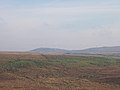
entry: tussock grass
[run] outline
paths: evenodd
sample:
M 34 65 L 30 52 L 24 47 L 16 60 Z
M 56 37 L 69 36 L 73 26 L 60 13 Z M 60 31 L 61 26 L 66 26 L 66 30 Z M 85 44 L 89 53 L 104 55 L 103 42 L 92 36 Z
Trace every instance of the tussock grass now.
M 120 66 L 120 60 L 118 59 L 105 57 L 101 57 L 85 56 L 72 56 L 74 57 L 70 56 L 71 57 L 67 56 L 52 56 L 47 59 L 49 60 L 17 60 L 13 61 L 3 64 L 0 65 L 0 69 L 10 71 L 16 70 L 24 68 L 31 68 L 35 67 L 40 68 L 51 66 L 59 66 L 61 65 L 67 67 L 89 67 L 93 66 L 98 67 L 103 67 L 116 66 Z
M 24 68 L 28 68 L 37 67 L 41 67 L 45 66 L 49 64 L 47 61 L 43 60 L 14 60 L 16 61 L 9 62 L 5 64 L 0 65 L 0 69 L 10 71 L 16 70 Z

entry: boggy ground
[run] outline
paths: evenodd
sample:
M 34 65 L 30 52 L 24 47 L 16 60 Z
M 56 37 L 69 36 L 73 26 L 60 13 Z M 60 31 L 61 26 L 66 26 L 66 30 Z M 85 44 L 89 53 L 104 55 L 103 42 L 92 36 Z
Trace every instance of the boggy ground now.
M 31 53 L 25 53 L 21 54 L 17 53 L 18 54 L 6 53 L 1 53 L 0 56 L 0 90 L 120 90 L 120 59 L 105 57 L 79 56 L 59 55 L 47 55 Z

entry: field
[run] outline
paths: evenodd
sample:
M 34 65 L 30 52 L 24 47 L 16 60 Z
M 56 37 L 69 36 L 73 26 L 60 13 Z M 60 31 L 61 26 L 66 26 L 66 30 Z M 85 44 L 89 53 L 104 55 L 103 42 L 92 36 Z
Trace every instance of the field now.
M 1 52 L 0 55 L 0 90 L 120 90 L 120 60 L 119 58 L 91 56 L 85 56 L 65 55 L 49 55 L 37 53 L 19 53 L 5 52 Z

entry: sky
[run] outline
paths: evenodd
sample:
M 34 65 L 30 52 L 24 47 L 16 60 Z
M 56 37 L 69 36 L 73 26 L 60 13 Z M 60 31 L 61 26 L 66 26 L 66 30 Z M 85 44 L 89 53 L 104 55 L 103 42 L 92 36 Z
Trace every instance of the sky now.
M 93 47 L 114 46 L 120 46 L 120 0 L 0 0 L 0 51 L 27 51 L 36 48 L 44 47 L 51 48 L 76 49 L 81 49 Z

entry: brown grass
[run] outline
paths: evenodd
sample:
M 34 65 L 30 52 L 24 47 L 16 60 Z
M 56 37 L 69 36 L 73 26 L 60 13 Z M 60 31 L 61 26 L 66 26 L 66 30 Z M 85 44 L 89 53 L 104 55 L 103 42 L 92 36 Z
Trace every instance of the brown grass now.
M 51 66 L 39 68 L 37 67 L 26 68 L 20 69 L 16 71 L 1 71 L 0 74 L 0 90 L 120 90 L 120 68 L 119 66 L 101 67 L 71 67 L 73 68 L 67 67 L 67 68 L 63 65 L 59 65 L 57 66 Z M 13 61 L 17 59 L 22 60 L 46 60 L 51 57 L 56 59 L 57 57 L 66 58 L 71 58 L 76 56 L 72 56 L 50 55 L 46 55 L 35 53 L 12 53 L 8 52 L 10 53 L 0 53 L 0 64 L 6 63 L 10 61 Z

